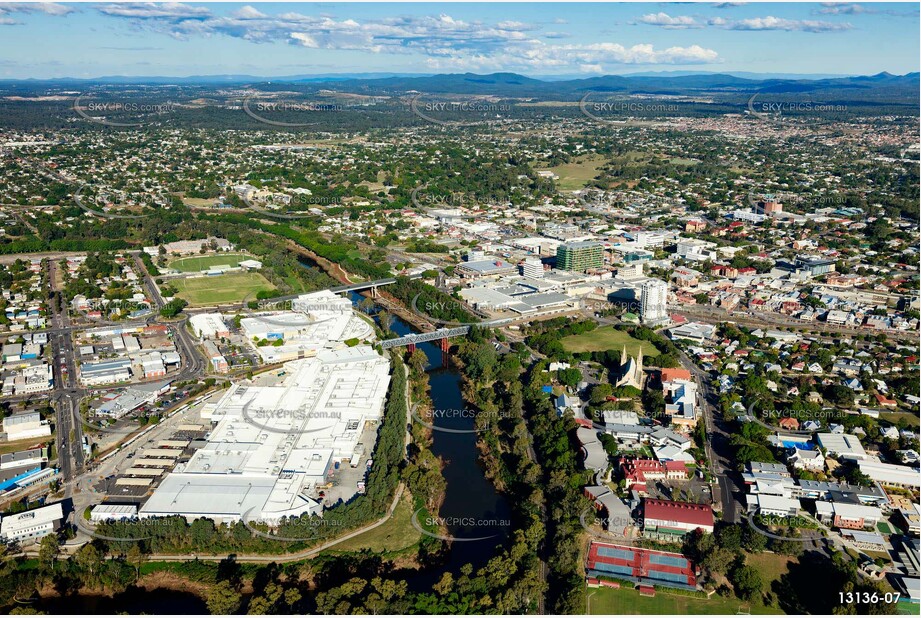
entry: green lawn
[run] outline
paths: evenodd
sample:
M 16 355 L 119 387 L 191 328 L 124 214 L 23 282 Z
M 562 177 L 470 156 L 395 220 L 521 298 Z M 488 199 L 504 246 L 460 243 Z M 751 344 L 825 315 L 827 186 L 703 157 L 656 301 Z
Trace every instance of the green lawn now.
M 597 155 L 592 156 L 584 156 L 570 163 L 562 164 L 548 169 L 560 177 L 555 182 L 556 186 L 563 191 L 571 191 L 583 189 L 592 180 L 597 176 L 599 170 L 607 161 L 605 157 Z
M 594 615 L 668 615 L 725 614 L 732 615 L 740 613 L 763 614 L 781 614 L 780 609 L 749 605 L 735 598 L 726 598 L 715 595 L 708 599 L 667 593 L 657 589 L 655 597 L 644 597 L 630 587 L 617 589 L 605 588 L 587 588 L 587 613 Z
M 562 339 L 562 344 L 567 351 L 572 353 L 614 350 L 621 351 L 626 344 L 628 354 L 635 357 L 638 353 L 641 347 L 645 358 L 650 358 L 658 355 L 659 350 L 649 342 L 639 340 L 632 337 L 626 332 L 617 330 L 611 326 L 596 328 L 595 330 L 577 335 L 571 335 Z
M 184 272 L 197 272 L 204 271 L 216 266 L 226 266 L 235 267 L 242 261 L 249 259 L 253 259 L 252 256 L 236 253 L 219 253 L 205 255 L 176 258 L 168 263 L 168 267 Z
M 255 299 L 258 292 L 262 290 L 271 291 L 275 289 L 270 282 L 257 272 L 234 272 L 221 275 L 169 280 L 169 284 L 177 289 L 177 296 L 186 300 L 193 306 L 205 306 L 220 303 L 240 302 L 248 298 Z
M 765 553 L 750 554 L 746 553 L 745 559 L 747 564 L 756 568 L 761 575 L 764 583 L 763 589 L 766 591 L 770 590 L 773 582 L 780 579 L 781 576 L 787 573 L 791 564 L 796 563 L 797 559 L 789 556 L 763 552 Z
M 918 414 L 898 411 L 886 411 L 880 413 L 880 418 L 891 423 L 896 424 L 901 419 L 905 419 L 909 429 L 910 428 L 918 429 L 921 424 L 921 419 L 916 415 Z
M 336 552 L 346 552 L 367 549 L 376 553 L 397 551 L 411 546 L 418 542 L 421 535 L 411 523 L 413 512 L 412 504 L 408 496 L 404 495 L 395 509 L 392 517 L 385 523 L 360 535 L 333 546 L 329 551 Z

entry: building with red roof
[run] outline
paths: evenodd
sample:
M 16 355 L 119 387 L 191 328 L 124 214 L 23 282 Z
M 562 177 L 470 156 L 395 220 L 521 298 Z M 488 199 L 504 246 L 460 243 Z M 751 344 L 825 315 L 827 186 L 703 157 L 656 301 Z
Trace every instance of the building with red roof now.
M 662 384 L 678 379 L 690 381 L 692 378 L 691 372 L 689 370 L 681 368 L 664 368 L 660 370 L 660 380 Z
M 634 489 L 641 493 L 646 493 L 647 482 L 664 479 L 675 480 L 683 480 L 688 478 L 688 471 L 684 461 L 668 461 L 662 462 L 652 459 L 624 458 L 621 462 L 621 471 L 626 483 L 627 490 Z
M 886 397 L 883 395 L 878 393 L 874 393 L 874 396 L 878 404 L 878 405 L 886 407 L 893 408 L 897 407 L 897 401 L 893 399 Z
M 645 498 L 643 502 L 643 528 L 644 534 L 660 535 L 661 534 L 683 536 L 689 532 L 699 529 L 709 533 L 714 531 L 714 517 L 712 508 L 708 505 Z

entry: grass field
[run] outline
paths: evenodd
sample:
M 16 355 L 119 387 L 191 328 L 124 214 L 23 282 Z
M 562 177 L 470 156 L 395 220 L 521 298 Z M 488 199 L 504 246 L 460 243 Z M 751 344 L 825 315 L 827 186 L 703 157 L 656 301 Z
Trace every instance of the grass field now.
M 199 198 L 183 197 L 182 202 L 186 205 L 192 207 L 196 207 L 200 208 L 211 207 L 215 202 L 220 201 L 216 198 Z
M 621 351 L 626 344 L 628 354 L 635 357 L 642 347 L 644 357 L 649 358 L 659 355 L 659 350 L 649 342 L 637 340 L 624 331 L 617 330 L 613 327 L 601 327 L 589 332 L 577 335 L 571 335 L 562 339 L 562 344 L 567 351 L 572 353 L 614 350 Z
M 780 577 L 788 571 L 791 564 L 796 563 L 797 559 L 793 557 L 770 553 L 747 554 L 745 555 L 746 564 L 750 565 L 756 568 L 761 575 L 764 583 L 763 589 L 766 591 L 770 590 L 773 582 L 780 579 Z
M 629 588 L 611 589 L 606 587 L 587 590 L 587 613 L 594 615 L 614 615 L 618 614 L 637 615 L 693 615 L 724 614 L 733 615 L 741 612 L 755 614 L 782 614 L 779 609 L 750 605 L 735 598 L 726 598 L 715 595 L 708 599 L 672 594 L 657 590 L 655 597 L 644 597 L 634 590 Z
M 248 259 L 252 259 L 252 256 L 234 253 L 223 253 L 219 254 L 210 254 L 206 255 L 177 258 L 169 262 L 169 267 L 183 272 L 199 272 L 207 270 L 215 266 L 224 265 L 232 267 L 236 267 L 240 262 Z
M 391 518 L 383 524 L 358 536 L 333 546 L 330 550 L 336 552 L 357 551 L 367 549 L 377 553 L 397 551 L 411 546 L 418 542 L 421 535 L 412 525 L 411 520 L 413 514 L 412 503 L 407 495 L 404 495 L 398 504 Z
M 921 420 L 916 414 L 898 411 L 888 411 L 880 413 L 880 418 L 894 424 L 898 422 L 901 419 L 905 419 L 909 428 L 913 428 L 917 429 L 921 424 Z
M 548 169 L 556 174 L 560 178 L 556 181 L 556 186 L 561 190 L 566 191 L 570 191 L 582 189 L 598 174 L 598 170 L 605 164 L 606 160 L 604 157 L 595 155 L 583 157 L 573 162 L 556 166 Z
M 259 273 L 253 272 L 234 272 L 221 275 L 169 280 L 169 284 L 173 286 L 178 290 L 176 295 L 194 306 L 205 306 L 219 303 L 238 302 L 248 298 L 254 299 L 259 291 L 264 290 L 271 291 L 275 289 L 269 281 Z
M 52 442 L 53 438 L 49 437 L 44 439 L 36 438 L 32 438 L 9 442 L 4 440 L 0 445 L 0 454 L 7 454 L 27 449 L 28 448 L 44 441 L 48 442 Z M 41 399 L 41 394 L 36 394 L 36 400 Z

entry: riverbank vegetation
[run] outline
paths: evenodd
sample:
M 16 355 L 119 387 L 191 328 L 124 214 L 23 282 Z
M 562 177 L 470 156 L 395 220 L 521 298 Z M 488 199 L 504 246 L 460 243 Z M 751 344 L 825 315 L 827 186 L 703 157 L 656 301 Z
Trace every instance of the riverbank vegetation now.
M 437 288 L 418 279 L 411 279 L 400 275 L 394 284 L 386 288 L 386 293 L 401 301 L 405 306 L 414 308 L 416 312 L 423 314 L 440 321 L 467 323 L 479 321 L 477 317 L 468 311 L 462 302 Z

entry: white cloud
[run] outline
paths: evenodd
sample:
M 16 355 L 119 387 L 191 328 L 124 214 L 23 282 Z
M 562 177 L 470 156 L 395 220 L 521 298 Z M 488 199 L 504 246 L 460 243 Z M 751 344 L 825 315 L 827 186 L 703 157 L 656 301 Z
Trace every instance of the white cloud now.
M 704 64 L 718 61 L 717 51 L 696 46 L 659 49 L 650 44 L 627 47 L 616 43 L 564 44 L 550 42 L 567 35 L 555 32 L 542 33 L 539 25 L 516 21 L 503 21 L 494 24 L 457 19 L 449 15 L 409 16 L 370 20 L 338 19 L 324 15 L 313 16 L 290 12 L 269 16 L 250 6 L 244 6 L 225 16 L 211 14 L 208 9 L 175 3 L 167 4 L 137 3 L 129 5 L 107 5 L 99 10 L 107 15 L 128 19 L 136 26 L 183 39 L 199 36 L 223 35 L 255 42 L 285 42 L 310 49 L 351 50 L 398 55 L 417 54 L 425 56 L 431 69 L 496 70 L 534 70 L 556 67 L 573 69 L 581 67 L 602 68 L 622 64 Z M 677 17 L 675 23 L 690 27 L 685 18 Z
M 698 28 L 703 27 L 693 17 L 687 16 L 677 16 L 673 17 L 663 12 L 643 15 L 638 21 L 644 24 L 662 27 L 666 29 L 681 29 Z
M 852 3 L 824 2 L 818 13 L 835 15 L 840 14 L 848 14 L 850 15 L 871 12 L 860 4 Z
M 835 32 L 849 30 L 853 28 L 852 24 L 812 20 L 793 20 L 768 16 L 725 22 L 722 27 L 732 30 L 765 31 L 777 30 L 784 31 L 797 31 L 817 33 L 824 32 Z
M 319 44 L 317 42 L 313 37 L 308 34 L 299 32 L 291 32 L 291 38 L 298 42 L 299 45 L 310 48 L 319 48 Z
M 180 20 L 192 18 L 206 18 L 212 14 L 207 7 L 195 7 L 180 3 L 170 2 L 161 3 L 147 2 L 127 2 L 125 3 L 108 4 L 99 7 L 100 12 L 112 16 L 139 19 L 169 19 Z
M 0 23 L 10 25 L 19 23 L 6 16 L 13 13 L 42 13 L 53 16 L 62 16 L 73 12 L 77 9 L 62 4 L 50 2 L 36 3 L 0 2 Z
M 265 18 L 268 16 L 250 5 L 246 5 L 230 14 L 232 16 L 241 19 L 260 19 Z
M 74 8 L 66 5 L 49 2 L 47 3 L 41 3 L 33 6 L 36 11 L 55 16 L 66 15 L 76 11 Z

